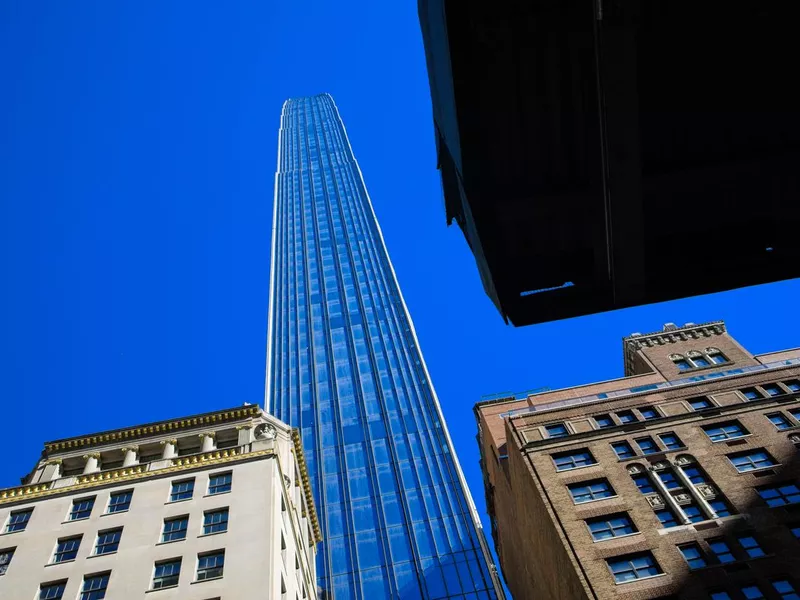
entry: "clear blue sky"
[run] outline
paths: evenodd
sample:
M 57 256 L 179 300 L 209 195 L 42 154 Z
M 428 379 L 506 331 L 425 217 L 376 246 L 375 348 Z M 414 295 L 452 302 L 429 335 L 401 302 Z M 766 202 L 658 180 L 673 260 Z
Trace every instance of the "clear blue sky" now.
M 458 228 L 446 228 L 435 154 L 428 84 L 415 1 L 189 1 L 127 2 L 120 0 L 0 1 L 0 342 L 0 393 L 3 421 L 0 486 L 14 485 L 34 465 L 43 441 L 263 400 L 271 209 L 280 107 L 285 97 L 330 92 L 337 101 L 359 160 L 458 451 L 478 506 L 484 505 L 471 407 L 482 394 L 542 386 L 561 387 L 622 376 L 621 337 L 634 331 L 653 331 L 665 323 L 725 319 L 736 338 L 757 353 L 800 345 L 800 282 L 792 282 L 518 329 L 505 326 L 481 288 L 471 254 Z M 703 266 L 687 262 L 686 277 L 703 277 Z M 675 226 L 697 227 L 677 211 Z

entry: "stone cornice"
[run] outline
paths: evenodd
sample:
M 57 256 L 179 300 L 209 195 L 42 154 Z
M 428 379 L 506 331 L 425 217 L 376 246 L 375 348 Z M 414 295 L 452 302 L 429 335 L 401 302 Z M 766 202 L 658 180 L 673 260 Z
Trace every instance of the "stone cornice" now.
M 292 428 L 292 440 L 294 444 L 294 451 L 299 470 L 307 508 L 312 526 L 316 542 L 322 542 L 322 537 L 310 483 L 299 431 L 297 428 Z
M 726 332 L 726 327 L 724 321 L 715 321 L 707 323 L 686 325 L 680 327 L 667 323 L 661 331 L 644 334 L 637 333 L 623 338 L 623 357 L 626 375 L 633 372 L 633 356 L 635 352 L 645 347 L 654 347 L 691 339 L 709 338 L 716 335 L 720 335 Z
M 179 419 L 113 431 L 99 433 L 94 435 L 74 437 L 46 443 L 45 448 L 46 455 L 56 452 L 68 451 L 153 436 L 161 435 L 199 427 L 212 426 L 253 417 L 260 415 L 260 409 L 256 404 L 187 418 Z

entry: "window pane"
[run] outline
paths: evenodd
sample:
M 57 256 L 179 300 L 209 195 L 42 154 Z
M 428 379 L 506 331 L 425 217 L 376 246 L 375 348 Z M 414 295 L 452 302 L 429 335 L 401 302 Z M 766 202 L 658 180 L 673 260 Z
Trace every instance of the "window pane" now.
M 666 448 L 672 450 L 682 448 L 683 444 L 676 434 L 672 433 L 666 433 L 659 436 L 662 442 Z
M 690 569 L 695 569 L 705 567 L 707 563 L 697 543 L 693 543 L 678 547 Z
M 568 488 L 575 503 L 582 503 L 609 497 L 614 495 L 614 491 L 606 479 L 588 481 L 569 485 Z
M 80 597 L 80 600 L 100 600 L 105 598 L 106 590 L 108 586 L 109 574 L 105 574 L 85 577 L 84 580 Z
M 771 457 L 763 450 L 755 450 L 733 455 L 729 455 L 729 458 L 737 470 L 741 473 L 769 467 L 775 464 Z
M 212 475 L 209 480 L 209 494 L 212 495 L 231 491 L 232 473 L 225 473 L 227 474 Z
M 706 398 L 695 398 L 688 401 L 690 405 L 693 410 L 700 410 L 709 408 L 713 406 L 712 402 Z
M 596 463 L 593 456 L 585 449 L 580 450 L 555 454 L 553 456 L 554 462 L 558 471 L 574 469 L 583 466 L 591 465 Z
M 109 503 L 108 512 L 110 513 L 121 512 L 129 510 L 133 492 L 131 491 L 125 491 L 111 494 Z
M 80 536 L 58 540 L 53 557 L 53 563 L 57 563 L 75 560 L 80 546 L 81 537 Z
M 743 536 L 738 538 L 739 543 L 746 552 L 750 558 L 756 558 L 760 557 L 765 556 L 765 554 L 754 537 L 750 536 Z
M 759 587 L 755 585 L 750 585 L 742 588 L 742 593 L 744 597 L 748 600 L 761 600 L 765 598 Z
M 198 557 L 198 562 L 197 581 L 202 580 L 219 577 L 223 576 L 224 560 L 224 551 L 221 551 L 204 555 Z
M 204 513 L 203 534 L 206 535 L 227 531 L 228 521 L 228 516 L 229 512 L 227 508 Z
M 158 589 L 178 585 L 182 560 L 178 558 L 167 561 L 156 563 L 154 572 L 152 589 Z
M 757 491 L 770 507 L 781 506 L 788 504 L 792 504 L 800 502 L 800 488 L 794 484 L 778 484 L 780 485 L 762 487 L 757 489 Z
M 185 539 L 188 526 L 188 517 L 180 517 L 166 520 L 165 519 L 161 542 L 170 542 Z
M 194 486 L 194 479 L 188 480 L 177 482 L 173 482 L 170 497 L 170 501 L 173 502 L 192 498 Z
M 660 415 L 656 409 L 652 407 L 644 407 L 639 409 L 640 412 L 645 420 L 648 420 L 660 418 Z
M 713 540 L 709 542 L 709 546 L 719 562 L 723 564 L 733 562 L 735 559 L 728 544 L 722 540 Z
M 8 533 L 20 531 L 24 531 L 26 528 L 31 516 L 33 509 L 28 509 L 20 511 L 12 512 L 7 523 L 5 531 Z
M 668 509 L 660 509 L 654 511 L 660 522 L 664 528 L 676 527 L 680 524 L 677 521 L 676 517 L 672 511 Z
M 58 583 L 44 584 L 40 586 L 39 594 L 36 600 L 62 600 L 66 586 L 66 582 L 56 582 Z
M 622 583 L 656 575 L 662 573 L 654 558 L 650 552 L 644 552 L 624 556 L 606 559 L 609 567 L 617 583 Z
M 779 413 L 774 413 L 767 415 L 767 416 L 774 426 L 775 425 L 778 430 L 784 430 L 793 427 L 792 423 L 783 414 Z
M 548 437 L 552 438 L 563 437 L 568 435 L 569 433 L 566 426 L 562 423 L 561 423 L 544 426 Z
M 651 437 L 645 437 L 643 438 L 638 438 L 635 440 L 644 455 L 657 453 L 661 451 L 655 442 Z
M 616 442 L 611 444 L 616 454 L 620 459 L 629 458 L 635 456 L 635 454 L 632 448 L 629 443 L 625 442 Z
M 655 490 L 650 479 L 648 475 L 644 474 L 633 474 L 632 478 L 640 492 L 645 493 L 653 493 Z
M 598 415 L 594 417 L 594 419 L 598 428 L 605 428 L 614 426 L 614 422 L 609 415 Z
M 639 421 L 633 412 L 629 410 L 624 410 L 626 411 L 621 411 L 616 413 L 618 418 L 620 419 L 621 423 L 625 424 Z
M 800 600 L 800 596 L 796 592 L 795 588 L 792 583 L 790 583 L 788 579 L 781 579 L 772 581 L 773 589 L 777 592 L 782 600 Z
M 637 530 L 629 517 L 626 513 L 617 513 L 619 514 L 607 515 L 587 520 L 586 523 L 594 540 L 598 541 L 635 533 Z
M 738 421 L 732 421 L 713 425 L 704 426 L 703 429 L 712 441 L 720 441 L 728 439 L 733 439 L 744 436 L 748 433 Z
M 91 498 L 74 500 L 72 506 L 68 519 L 69 521 L 88 518 L 91 514 L 95 499 L 94 497 Z

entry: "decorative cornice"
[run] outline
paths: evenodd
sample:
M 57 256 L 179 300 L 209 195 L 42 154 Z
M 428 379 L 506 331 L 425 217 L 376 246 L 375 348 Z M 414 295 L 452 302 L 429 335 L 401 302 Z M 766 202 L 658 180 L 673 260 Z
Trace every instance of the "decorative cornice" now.
M 121 450 L 123 453 L 127 453 L 128 451 L 132 451 L 138 453 L 139 449 L 139 445 L 127 445 L 129 446 L 122 447 Z
M 147 472 L 145 465 L 139 465 L 107 471 L 77 476 L 75 484 L 59 488 L 51 488 L 52 482 L 4 489 L 0 491 L 0 505 L 21 500 L 33 499 L 60 494 L 70 493 L 74 491 L 106 484 L 161 476 L 178 471 L 183 471 L 225 463 L 248 460 L 261 457 L 274 456 L 276 452 L 272 449 L 250 452 L 235 453 L 235 449 L 210 452 L 195 456 L 172 459 L 173 466 Z
M 294 446 L 294 452 L 300 474 L 303 489 L 310 520 L 314 534 L 315 542 L 321 542 L 322 538 L 321 531 L 312 492 L 299 431 L 297 428 L 292 428 L 292 439 Z
M 173 438 L 170 439 L 162 440 L 158 443 L 163 446 L 164 446 L 168 444 L 173 445 L 177 445 L 177 439 Z
M 57 458 L 55 459 L 51 459 L 46 461 L 45 465 L 61 465 L 63 461 L 62 460 L 62 459 Z
M 83 460 L 88 460 L 89 458 L 93 458 L 97 460 L 101 459 L 100 458 L 100 453 L 98 452 L 90 452 L 88 453 L 83 455 Z
M 633 356 L 635 352 L 646 347 L 660 346 L 672 343 L 694 339 L 708 338 L 716 335 L 720 335 L 726 332 L 726 327 L 724 321 L 714 321 L 701 324 L 689 324 L 679 327 L 671 323 L 665 324 L 661 331 L 644 334 L 636 333 L 623 338 L 623 354 L 625 373 L 629 374 L 633 372 Z
M 205 433 L 198 434 L 198 436 L 201 440 L 204 438 L 208 437 L 212 439 L 216 438 L 216 434 L 213 432 L 203 432 Z
M 151 436 L 203 426 L 214 425 L 260 415 L 260 408 L 256 405 L 243 407 L 184 419 L 174 420 L 88 436 L 59 440 L 45 444 L 46 453 L 65 451 Z

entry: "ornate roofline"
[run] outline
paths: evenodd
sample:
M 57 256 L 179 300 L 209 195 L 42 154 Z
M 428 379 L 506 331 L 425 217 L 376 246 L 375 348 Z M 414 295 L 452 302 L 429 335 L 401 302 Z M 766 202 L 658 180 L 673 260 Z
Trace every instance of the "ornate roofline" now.
M 316 542 L 322 542 L 322 536 L 312 491 L 299 430 L 293 427 L 291 433 L 294 446 L 295 458 L 299 469 L 307 508 L 312 526 Z
M 247 405 L 188 417 L 151 423 L 138 426 L 57 440 L 45 443 L 45 456 L 55 452 L 85 448 L 116 442 L 130 440 L 199 427 L 241 420 L 260 415 L 261 411 L 258 405 Z
M 667 344 L 690 339 L 698 339 L 702 337 L 710 337 L 714 335 L 721 335 L 727 331 L 724 321 L 719 320 L 700 324 L 689 323 L 679 327 L 672 323 L 666 323 L 660 331 L 643 334 L 635 333 L 622 338 L 624 371 L 627 375 L 633 372 L 633 354 L 644 347 L 650 347 Z

